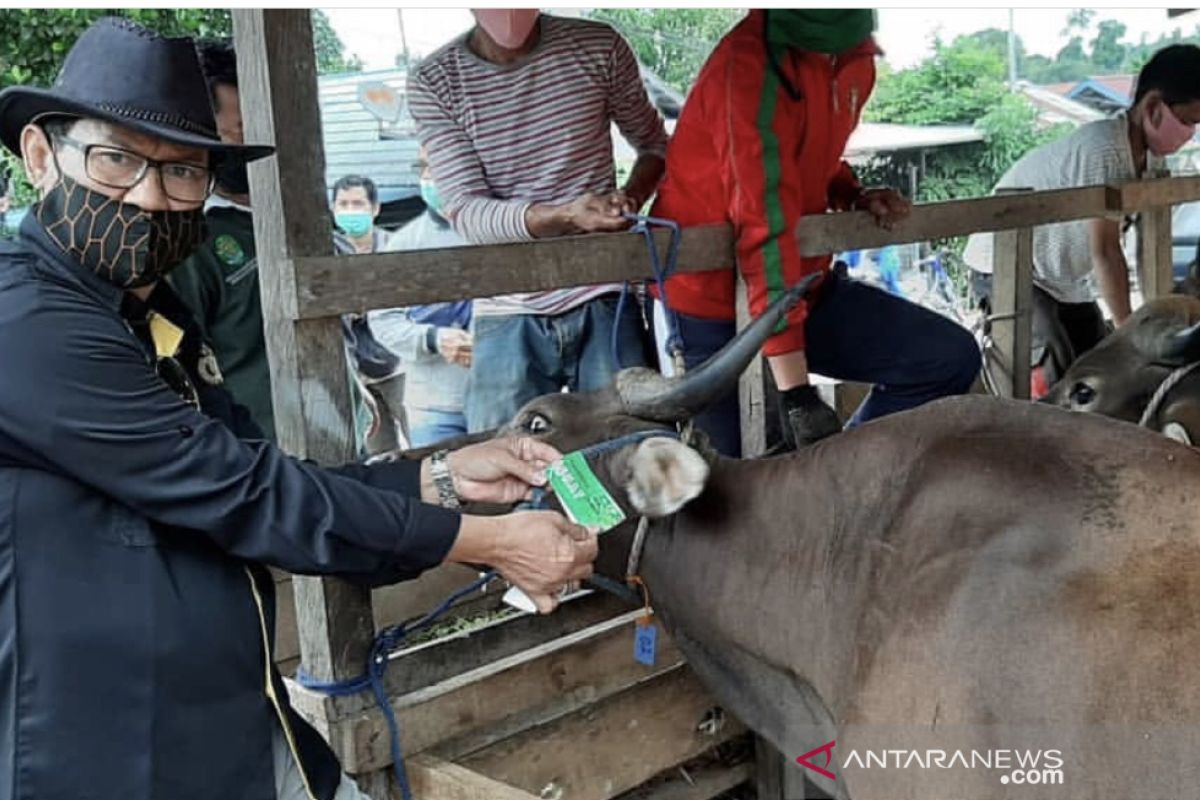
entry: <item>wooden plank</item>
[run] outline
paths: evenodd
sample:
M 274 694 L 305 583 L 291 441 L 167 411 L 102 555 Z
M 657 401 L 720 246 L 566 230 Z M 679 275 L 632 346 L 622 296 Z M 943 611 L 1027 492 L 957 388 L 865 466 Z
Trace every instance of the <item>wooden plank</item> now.
M 233 17 L 246 141 L 277 143 L 277 155 L 250 164 L 249 171 L 265 333 L 270 366 L 277 438 L 290 454 L 328 464 L 350 461 L 354 453 L 350 392 L 340 322 L 336 317 L 296 323 L 296 292 L 293 259 L 332 254 L 331 226 L 324 191 L 324 160 L 319 128 L 311 123 L 319 117 L 311 19 L 309 10 L 234 9 Z M 329 579 L 306 577 L 293 581 L 302 656 L 306 670 L 321 680 L 344 679 L 361 671 L 373 633 L 369 590 Z
M 1138 222 L 1138 268 L 1143 302 L 1170 294 L 1174 287 L 1174 269 L 1171 226 L 1172 222 L 1170 205 L 1142 210 Z
M 840 419 L 845 424 L 866 398 L 873 386 L 869 384 L 847 381 L 836 381 L 831 383 L 816 383 L 818 393 L 824 402 L 834 409 Z
M 1000 195 L 990 197 L 915 205 L 909 218 L 888 230 L 879 227 L 869 213 L 861 211 L 809 216 L 800 221 L 797 230 L 802 255 L 811 256 L 904 243 L 921 242 L 991 230 L 1006 230 L 1070 220 L 1100 217 L 1120 207 L 1120 190 L 1103 186 L 1036 192 L 1027 196 L 1015 197 Z
M 572 712 L 652 676 L 681 666 L 684 660 L 672 643 L 663 636 L 656 667 L 646 667 L 633 661 L 633 623 L 641 612 L 635 611 L 537 647 L 391 700 L 402 732 L 405 753 L 416 754 L 437 746 L 439 756 L 454 758 L 458 753 L 476 750 L 530 727 Z M 389 738 L 382 713 L 375 707 L 344 718 L 329 721 L 329 739 L 347 771 L 357 774 L 381 768 L 390 764 Z M 310 719 L 311 704 L 304 697 L 306 691 L 289 684 L 296 709 Z
M 628 612 L 628 604 L 610 595 L 594 593 L 565 601 L 554 614 L 546 616 L 526 613 L 482 626 L 476 629 L 447 636 L 401 651 L 392 659 L 385 677 L 385 686 L 389 697 L 395 697 L 443 682 L 462 674 L 581 631 Z M 374 697 L 369 693 L 343 697 L 329 697 L 297 688 L 292 694 L 294 703 L 305 716 L 338 719 L 351 717 L 375 706 Z
M 1160 176 L 1126 183 L 1119 187 L 1119 204 L 1117 208 L 1126 213 L 1140 212 L 1154 207 L 1169 206 L 1200 200 L 1200 176 L 1171 177 Z
M 637 789 L 620 796 L 619 800 L 709 800 L 752 779 L 755 774 L 754 765 L 750 762 L 727 767 L 716 765 L 696 770 L 688 770 L 686 777 L 678 775 L 671 780 Z
M 371 592 L 374 626 L 376 630 L 413 619 L 429 611 L 456 590 L 470 583 L 476 576 L 475 571 L 458 564 L 446 564 L 427 572 L 415 580 L 377 588 Z M 285 574 L 282 580 L 276 582 L 277 619 L 274 655 L 278 664 L 300 656 L 291 577 Z M 447 619 L 481 612 L 484 605 L 497 606 L 503 587 L 497 582 L 488 587 L 488 592 L 477 596 L 482 599 L 488 595 L 495 595 L 493 602 L 483 604 L 465 600 L 447 615 Z
M 275 592 L 276 618 L 273 654 L 277 665 L 291 662 L 299 657 L 299 645 L 295 604 L 291 578 L 288 576 L 287 580 L 275 583 Z
M 576 633 L 628 612 L 629 607 L 624 601 L 602 592 L 564 602 L 554 614 L 547 616 L 527 613 L 470 631 L 446 637 L 401 653 L 389 670 L 386 683 L 389 696 L 395 696 L 430 686 L 466 672 Z
M 993 257 L 993 308 L 992 337 L 994 345 L 988 357 L 993 360 L 991 371 L 996 381 L 998 395 L 1005 397 L 1027 400 L 1030 396 L 1030 366 L 1032 338 L 1032 228 L 995 233 Z M 1001 195 L 998 199 L 1029 199 L 1022 196 L 1026 192 Z
M 496 781 L 459 765 L 428 755 L 419 755 L 407 761 L 406 766 L 411 788 L 415 796 L 432 800 L 538 800 L 537 796 Z
M 739 378 L 738 387 L 742 450 L 742 458 L 752 458 L 762 455 L 766 449 L 766 422 L 765 371 L 769 368 L 761 355 L 755 358 Z M 744 280 L 739 271 L 737 279 L 736 309 L 738 330 L 744 329 L 752 320 L 749 309 L 747 292 Z
M 799 800 L 810 796 L 806 789 L 806 783 L 802 768 L 795 764 L 791 758 L 782 753 L 761 737 L 755 737 L 755 779 L 757 800 Z
M 1170 294 L 1175 288 L 1175 255 L 1171 248 L 1171 205 L 1155 205 L 1143 208 L 1138 218 L 1138 265 L 1142 302 Z M 1165 172 L 1152 179 L 1128 186 L 1122 197 L 1131 206 L 1138 205 L 1140 199 L 1150 197 L 1160 201 L 1167 197 L 1174 203 L 1180 203 L 1181 192 L 1193 189 L 1200 193 L 1200 178 L 1165 179 Z
M 549 722 L 458 760 L 464 766 L 531 793 L 582 800 L 608 800 L 643 783 L 666 768 L 695 757 L 712 746 L 744 732 L 742 725 L 730 718 L 715 736 L 702 733 L 696 727 L 715 702 L 691 671 L 682 666 L 654 680 L 648 681 L 575 714 Z
M 399 800 L 399 794 L 394 790 L 395 782 L 390 770 L 381 770 L 367 775 L 352 776 L 360 791 L 373 800 L 388 800 L 392 798 Z
M 297 260 L 298 318 L 307 319 L 366 310 L 503 294 L 647 278 L 652 272 L 646 245 L 642 236 L 624 233 L 565 237 L 528 242 L 352 256 L 307 258 Z M 692 271 L 728 267 L 732 262 L 732 238 L 728 225 L 686 228 L 681 239 L 678 271 Z M 669 235 L 666 230 L 657 230 L 655 240 L 664 259 Z

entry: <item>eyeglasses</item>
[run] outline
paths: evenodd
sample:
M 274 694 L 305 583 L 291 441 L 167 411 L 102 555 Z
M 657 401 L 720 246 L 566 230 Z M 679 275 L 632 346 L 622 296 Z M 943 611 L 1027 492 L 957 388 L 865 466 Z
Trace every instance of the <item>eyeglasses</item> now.
M 76 148 L 84 154 L 85 173 L 90 180 L 110 188 L 131 189 L 143 179 L 150 168 L 154 167 L 158 173 L 161 188 L 168 198 L 185 203 L 199 203 L 204 201 L 212 191 L 215 180 L 214 174 L 206 166 L 180 161 L 157 161 L 128 150 L 108 145 L 82 142 L 66 135 L 59 134 L 54 136 L 55 140 Z

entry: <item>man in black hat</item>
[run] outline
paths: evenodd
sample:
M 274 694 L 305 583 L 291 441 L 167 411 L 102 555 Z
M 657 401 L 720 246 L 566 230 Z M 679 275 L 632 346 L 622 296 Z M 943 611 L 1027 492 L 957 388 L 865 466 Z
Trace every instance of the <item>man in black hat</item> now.
M 203 236 L 202 206 L 223 158 L 264 158 L 272 148 L 221 144 L 192 41 L 163 38 L 127 21 L 105 18 L 79 37 L 52 90 L 15 86 L 0 93 L 0 142 L 19 155 L 40 198 L 22 224 L 16 244 L 0 246 L 0 359 L 8 375 L 0 384 L 0 800 L 101 798 L 270 800 L 290 795 L 327 800 L 359 796 L 319 736 L 292 712 L 270 653 L 274 613 L 270 564 L 298 573 L 339 575 L 373 585 L 407 579 L 444 560 L 491 564 L 550 611 L 558 588 L 589 573 L 596 540 L 557 514 L 539 512 L 484 519 L 417 500 L 515 502 L 544 480 L 539 469 L 557 453 L 529 440 L 500 440 L 417 461 L 327 470 L 293 459 L 256 437 L 256 426 L 219 386 L 194 325 L 161 277 L 188 255 Z

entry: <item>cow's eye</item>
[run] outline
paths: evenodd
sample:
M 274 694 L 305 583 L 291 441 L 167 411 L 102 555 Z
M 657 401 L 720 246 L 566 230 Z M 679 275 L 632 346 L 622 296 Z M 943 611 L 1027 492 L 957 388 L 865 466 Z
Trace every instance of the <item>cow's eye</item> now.
M 1095 400 L 1096 392 L 1093 387 L 1084 382 L 1077 382 L 1072 387 L 1069 397 L 1072 403 L 1082 406 L 1090 404 Z
M 531 433 L 539 433 L 547 431 L 550 427 L 549 419 L 539 414 L 532 414 L 526 423 L 526 429 Z

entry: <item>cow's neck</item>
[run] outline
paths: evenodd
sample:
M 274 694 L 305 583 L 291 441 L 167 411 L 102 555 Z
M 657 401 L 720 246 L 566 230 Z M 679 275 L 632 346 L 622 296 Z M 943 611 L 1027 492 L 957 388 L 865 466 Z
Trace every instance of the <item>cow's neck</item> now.
M 669 630 L 682 629 L 691 637 L 716 647 L 733 646 L 790 669 L 805 670 L 801 676 L 833 707 L 853 692 L 848 683 L 861 666 L 853 628 L 858 622 L 850 610 L 860 606 L 852 595 L 868 582 L 858 580 L 867 566 L 858 553 L 844 550 L 843 534 L 863 522 L 839 509 L 832 480 L 807 454 L 756 461 L 716 460 L 705 492 L 669 521 L 652 525 L 642 558 L 642 572 L 654 604 Z

